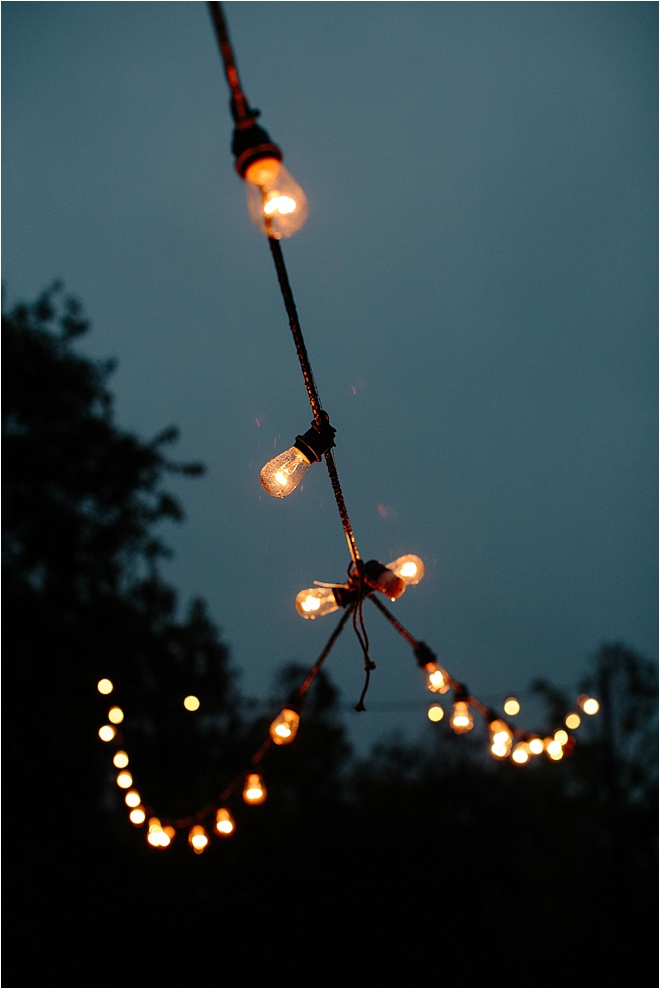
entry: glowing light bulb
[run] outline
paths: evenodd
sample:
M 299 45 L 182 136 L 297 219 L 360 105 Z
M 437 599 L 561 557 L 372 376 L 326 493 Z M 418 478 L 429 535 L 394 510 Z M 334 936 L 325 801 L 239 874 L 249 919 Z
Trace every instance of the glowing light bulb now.
M 129 815 L 129 819 L 134 826 L 138 827 L 142 825 L 146 818 L 146 813 L 143 806 L 141 805 L 132 809 Z
M 508 725 L 502 719 L 493 719 L 488 725 L 490 737 L 490 741 L 491 753 L 497 758 L 504 758 L 508 757 L 511 751 L 513 739 L 512 733 Z
M 138 791 L 134 789 L 130 789 L 125 795 L 125 802 L 128 807 L 134 808 L 138 807 L 141 803 L 141 799 Z
M 531 755 L 539 755 L 543 753 L 545 747 L 543 739 L 538 736 L 532 736 L 528 741 L 529 751 Z
M 565 721 L 566 726 L 570 729 L 573 730 L 577 729 L 581 723 L 581 719 L 579 715 L 575 712 L 571 712 L 566 716 Z
M 505 701 L 503 707 L 506 714 L 510 716 L 514 716 L 520 712 L 520 704 L 518 700 L 514 697 L 508 697 Z
M 528 742 L 520 741 L 514 747 L 511 754 L 511 759 L 515 764 L 522 765 L 528 762 L 530 757 L 530 747 Z
M 126 752 L 122 750 L 118 750 L 115 754 L 113 758 L 113 763 L 116 768 L 121 769 L 126 768 L 129 763 L 129 758 Z
M 200 701 L 195 695 L 189 695 L 184 698 L 183 705 L 185 709 L 192 712 L 198 710 L 200 706 Z
M 278 745 L 288 744 L 293 741 L 297 733 L 300 720 L 300 714 L 291 708 L 285 707 L 273 721 L 270 726 L 269 731 L 270 736 L 273 742 Z
M 123 789 L 129 789 L 132 785 L 133 781 L 132 776 L 129 771 L 123 770 L 117 776 L 116 781 L 118 786 Z
M 386 565 L 388 570 L 392 571 L 403 581 L 406 586 L 417 584 L 424 576 L 425 571 L 423 561 L 417 556 L 409 554 L 398 558 Z
M 473 727 L 473 721 L 468 702 L 463 700 L 456 700 L 454 703 L 452 713 L 450 720 L 450 725 L 455 733 L 460 734 L 467 732 Z
M 599 711 L 600 707 L 599 703 L 596 699 L 585 694 L 581 694 L 578 698 L 578 705 L 585 714 L 590 715 L 594 715 Z
M 432 704 L 429 708 L 427 714 L 429 720 L 436 723 L 440 721 L 444 718 L 444 710 L 440 704 Z
M 199 825 L 195 825 L 189 830 L 188 841 L 196 855 L 204 852 L 209 842 L 208 836 L 203 826 Z
M 321 423 L 313 422 L 310 430 L 295 439 L 294 445 L 268 462 L 261 470 L 260 475 L 262 486 L 272 496 L 282 498 L 288 496 L 298 486 L 311 463 L 320 461 L 322 456 L 334 443 L 335 430 L 330 426 L 326 416 Z
M 149 819 L 147 838 L 148 843 L 154 847 L 159 848 L 164 848 L 170 845 L 171 839 L 169 834 L 162 827 L 159 820 L 154 817 Z
M 222 837 L 228 837 L 235 831 L 235 821 L 227 808 L 219 808 L 216 813 L 215 831 Z
M 256 773 L 249 773 L 246 777 L 243 793 L 243 798 L 246 803 L 252 805 L 262 804 L 265 801 L 267 794 L 261 775 Z
M 117 706 L 113 706 L 108 713 L 108 719 L 114 724 L 120 724 L 124 718 L 124 714 L 121 708 Z
M 427 689 L 435 693 L 445 694 L 449 689 L 450 685 L 448 681 L 448 673 L 435 661 L 426 664 L 424 668 L 426 672 L 426 681 Z
M 114 739 L 117 733 L 116 729 L 111 725 L 103 725 L 99 730 L 98 734 L 100 739 L 105 742 L 108 742 Z
M 268 462 L 262 469 L 260 475 L 262 486 L 271 496 L 283 498 L 291 494 L 301 481 L 312 461 L 307 458 L 295 445 Z
M 98 692 L 104 695 L 111 693 L 114 688 L 112 683 L 108 678 L 104 678 L 98 681 L 97 688 Z
M 300 230 L 308 218 L 308 202 L 302 189 L 283 164 L 272 158 L 258 160 L 248 167 L 245 174 L 248 211 L 251 219 L 258 230 L 275 239 L 288 238 Z

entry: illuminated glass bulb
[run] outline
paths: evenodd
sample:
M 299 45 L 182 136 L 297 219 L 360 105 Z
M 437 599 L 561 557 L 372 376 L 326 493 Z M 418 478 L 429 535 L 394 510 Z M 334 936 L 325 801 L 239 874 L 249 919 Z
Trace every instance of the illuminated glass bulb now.
M 159 820 L 155 817 L 149 819 L 147 838 L 148 843 L 154 847 L 161 848 L 169 846 L 171 839 L 169 834 L 162 827 Z
M 426 681 L 427 689 L 435 693 L 445 694 L 449 689 L 448 674 L 436 661 L 425 664 L 424 669 L 426 672 Z
M 98 692 L 104 695 L 111 693 L 113 689 L 113 684 L 108 678 L 104 678 L 98 681 L 97 688 Z
M 113 758 L 113 763 L 116 768 L 122 769 L 129 765 L 129 758 L 126 752 L 122 750 L 118 750 L 115 754 Z
M 308 217 L 308 204 L 304 192 L 283 164 L 275 158 L 261 158 L 247 167 L 245 174 L 248 210 L 251 220 L 261 232 L 276 239 L 290 237 L 301 229 Z
M 195 825 L 189 830 L 188 841 L 193 850 L 196 854 L 200 854 L 204 852 L 209 842 L 208 836 L 203 826 L 199 825 Z
M 246 777 L 243 793 L 243 798 L 246 803 L 252 805 L 262 804 L 265 801 L 267 794 L 261 775 L 257 773 L 249 773 Z
M 108 742 L 114 739 L 117 733 L 115 728 L 111 725 L 103 725 L 99 730 L 98 734 L 100 739 L 105 742 Z
M 490 741 L 491 753 L 498 758 L 507 758 L 511 751 L 513 738 L 512 733 L 508 725 L 502 719 L 494 719 L 488 725 L 490 737 Z
M 141 803 L 141 799 L 138 791 L 134 789 L 130 789 L 125 795 L 125 801 L 126 805 L 132 808 L 138 807 Z
M 142 825 L 146 818 L 146 813 L 143 806 L 139 805 L 131 810 L 129 815 L 129 819 L 134 826 L 138 827 Z
M 113 706 L 108 713 L 108 719 L 114 724 L 120 724 L 124 718 L 124 714 L 121 708 L 117 706 Z
M 528 741 L 529 750 L 530 754 L 535 755 L 539 755 L 543 753 L 545 747 L 543 739 L 537 736 L 532 736 Z
M 227 837 L 233 833 L 235 829 L 235 821 L 227 808 L 219 808 L 216 813 L 215 831 L 222 837 Z
M 579 715 L 575 712 L 571 712 L 566 716 L 565 721 L 566 726 L 570 729 L 573 730 L 577 729 L 581 723 L 581 719 Z
M 296 436 L 293 446 L 267 463 L 260 472 L 261 483 L 265 490 L 274 497 L 286 497 L 297 487 L 311 463 L 320 461 L 324 453 L 334 445 L 335 430 L 329 423 L 327 415 L 323 413 L 320 422 L 313 421 L 312 427 L 302 435 Z
M 417 584 L 424 577 L 424 565 L 421 559 L 417 556 L 409 554 L 398 558 L 394 561 L 387 564 L 387 569 L 394 572 L 407 586 Z
M 429 708 L 427 714 L 429 720 L 433 722 L 438 722 L 442 720 L 444 716 L 444 711 L 441 705 L 437 704 L 432 704 Z
M 505 713 L 510 716 L 514 716 L 520 712 L 520 704 L 518 700 L 514 697 L 508 697 L 505 701 L 503 707 Z
M 463 700 L 456 700 L 454 703 L 452 713 L 450 720 L 450 725 L 455 733 L 460 734 L 467 732 L 473 727 L 473 720 L 468 702 Z
M 518 765 L 522 765 L 528 762 L 530 757 L 530 747 L 528 742 L 524 741 L 519 741 L 514 747 L 511 753 L 511 760 Z
M 599 711 L 600 707 L 599 703 L 596 699 L 585 694 L 581 694 L 578 698 L 578 705 L 585 714 L 590 715 L 594 715 Z
M 195 695 L 189 695 L 184 698 L 183 705 L 185 709 L 192 712 L 198 710 L 200 706 L 200 701 Z
M 548 756 L 554 761 L 558 761 L 562 759 L 564 754 L 561 742 L 556 738 L 548 738 L 544 740 L 544 748 Z
M 129 771 L 123 770 L 117 776 L 116 781 L 118 786 L 123 789 L 128 789 L 132 786 L 133 780 Z
M 289 495 L 298 485 L 312 462 L 295 446 L 293 446 L 270 461 L 262 468 L 260 475 L 262 486 L 271 496 L 283 498 Z
M 300 720 L 300 715 L 295 710 L 285 707 L 273 721 L 270 726 L 269 733 L 272 740 L 276 745 L 288 744 L 294 740 L 297 732 Z

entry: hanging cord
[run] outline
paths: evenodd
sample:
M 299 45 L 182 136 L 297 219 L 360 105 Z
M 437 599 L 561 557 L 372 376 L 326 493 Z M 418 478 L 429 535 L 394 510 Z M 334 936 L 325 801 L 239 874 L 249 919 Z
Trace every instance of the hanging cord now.
M 226 23 L 220 2 L 208 2 L 208 5 L 216 34 L 227 79 L 232 96 L 232 109 L 238 122 L 250 121 L 254 116 L 254 112 L 250 108 L 241 86 L 229 37 Z
M 312 411 L 317 425 L 322 426 L 328 422 L 327 414 L 323 412 L 313 376 L 299 322 L 296 308 L 279 240 L 273 237 L 268 237 L 269 243 L 275 266 L 281 292 L 287 313 Z M 357 564 L 360 558 L 353 530 L 349 519 L 331 447 L 324 454 L 333 492 L 353 563 Z

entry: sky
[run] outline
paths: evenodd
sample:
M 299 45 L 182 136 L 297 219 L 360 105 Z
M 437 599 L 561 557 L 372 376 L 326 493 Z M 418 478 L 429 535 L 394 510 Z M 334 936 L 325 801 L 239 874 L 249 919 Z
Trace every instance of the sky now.
M 281 245 L 320 402 L 336 431 L 334 459 L 360 557 L 387 562 L 409 552 L 423 558 L 426 577 L 388 608 L 481 701 L 497 708 L 510 693 L 523 698 L 522 727 L 529 684 L 539 676 L 574 693 L 599 645 L 616 641 L 657 660 L 658 626 L 657 3 L 230 2 L 223 5 L 243 89 L 310 201 L 307 225 Z M 148 440 L 172 423 L 181 429 L 174 459 L 205 463 L 205 477 L 171 481 L 187 519 L 162 533 L 175 555 L 163 568 L 185 608 L 193 596 L 205 599 L 248 696 L 266 698 L 285 662 L 311 668 L 325 648 L 340 613 L 307 622 L 295 612 L 295 595 L 315 581 L 342 582 L 351 559 L 325 463 L 315 464 L 289 499 L 272 499 L 260 486 L 259 470 L 311 425 L 312 413 L 266 238 L 249 221 L 243 184 L 232 168 L 229 92 L 209 11 L 204 2 L 6 2 L 2 2 L 2 274 L 5 307 L 31 300 L 57 278 L 81 301 L 93 327 L 78 347 L 89 357 L 119 360 L 112 382 L 118 425 Z M 429 695 L 406 640 L 367 601 L 364 612 L 373 670 L 362 714 L 353 710 L 364 685 L 362 648 L 349 624 L 323 666 L 340 691 L 349 737 L 360 753 L 381 739 L 427 739 Z

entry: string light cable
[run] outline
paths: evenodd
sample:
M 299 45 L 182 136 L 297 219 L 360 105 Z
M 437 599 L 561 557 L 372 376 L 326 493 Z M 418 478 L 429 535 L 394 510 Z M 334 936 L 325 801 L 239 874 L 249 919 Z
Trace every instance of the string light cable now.
M 350 620 L 364 659 L 365 684 L 354 710 L 363 711 L 370 675 L 376 665 L 369 656 L 369 640 L 364 617 L 364 602 L 369 599 L 411 647 L 417 665 L 425 674 L 426 686 L 434 695 L 451 695 L 450 729 L 459 736 L 473 729 L 475 712 L 486 723 L 492 757 L 521 765 L 542 754 L 557 762 L 572 750 L 576 738 L 562 727 L 544 738 L 516 727 L 503 715 L 514 712 L 513 699 L 506 701 L 504 714 L 500 714 L 471 694 L 463 683 L 452 676 L 425 643 L 415 638 L 382 603 L 386 596 L 392 603 L 424 577 L 424 564 L 419 557 L 409 553 L 385 565 L 375 559 L 362 561 L 347 511 L 332 451 L 335 445 L 335 431 L 321 403 L 308 356 L 282 252 L 281 241 L 297 232 L 307 219 L 308 207 L 304 193 L 283 164 L 283 152 L 257 120 L 261 112 L 251 107 L 241 85 L 221 3 L 208 3 L 230 92 L 230 109 L 234 124 L 231 148 L 237 173 L 245 183 L 250 218 L 267 238 L 313 417 L 310 429 L 296 437 L 291 448 L 265 465 L 260 476 L 263 488 L 274 497 L 285 497 L 296 488 L 311 463 L 325 461 L 351 558 L 344 583 L 316 583 L 296 595 L 295 605 L 300 617 L 313 620 L 341 610 L 339 621 L 307 676 L 270 721 L 268 732 L 248 762 L 212 801 L 191 815 L 173 820 L 160 819 L 135 786 L 122 728 L 124 713 L 119 704 L 110 704 L 98 733 L 100 741 L 111 746 L 118 788 L 123 791 L 130 822 L 137 828 L 146 828 L 147 842 L 154 848 L 167 848 L 178 832 L 187 831 L 189 845 L 197 855 L 205 852 L 211 837 L 229 838 L 236 829 L 237 806 L 258 806 L 268 798 L 262 767 L 267 755 L 293 742 L 297 735 L 308 690 Z M 577 706 L 586 715 L 598 713 L 598 700 L 580 694 Z M 445 708 L 435 701 L 428 709 L 429 721 L 443 720 Z M 110 678 L 98 682 L 98 693 L 105 699 L 116 690 Z M 565 724 L 573 732 L 581 722 L 581 715 L 574 711 L 566 715 Z

